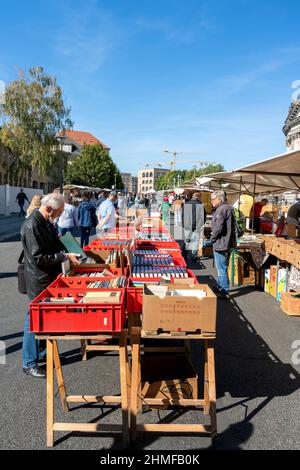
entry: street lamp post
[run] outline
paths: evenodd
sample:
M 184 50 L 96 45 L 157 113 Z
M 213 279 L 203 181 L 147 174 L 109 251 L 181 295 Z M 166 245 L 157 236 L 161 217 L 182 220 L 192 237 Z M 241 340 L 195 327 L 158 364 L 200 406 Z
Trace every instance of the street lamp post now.
M 115 178 L 115 184 L 114 189 L 116 189 L 116 182 L 117 178 L 117 174 L 116 172 L 114 176 Z

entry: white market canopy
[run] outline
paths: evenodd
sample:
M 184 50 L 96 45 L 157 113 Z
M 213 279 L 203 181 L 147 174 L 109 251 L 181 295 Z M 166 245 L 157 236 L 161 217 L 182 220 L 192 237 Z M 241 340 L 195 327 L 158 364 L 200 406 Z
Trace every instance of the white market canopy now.
M 288 191 L 300 191 L 300 150 L 286 153 L 228 172 L 213 173 L 199 178 L 196 178 L 186 183 L 186 186 L 194 185 L 199 188 L 204 187 L 212 189 L 222 189 L 229 193 L 245 192 L 251 194 L 283 192 Z

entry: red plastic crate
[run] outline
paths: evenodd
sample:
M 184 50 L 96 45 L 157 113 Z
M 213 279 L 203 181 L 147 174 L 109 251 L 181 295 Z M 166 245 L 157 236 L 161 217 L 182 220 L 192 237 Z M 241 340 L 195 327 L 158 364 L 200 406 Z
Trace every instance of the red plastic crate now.
M 161 248 L 166 249 L 170 248 L 178 250 L 180 250 L 180 247 L 178 243 L 174 241 L 168 242 L 159 241 L 143 240 L 136 240 L 136 242 L 137 248 L 141 247 L 141 249 L 145 249 L 150 248 L 148 249 L 153 249 L 157 248 L 157 249 Z
M 71 276 L 69 277 L 75 277 L 74 274 L 83 274 L 93 272 L 99 272 L 100 275 L 102 273 L 104 269 L 108 271 L 113 274 L 114 278 L 122 275 L 122 269 L 120 268 L 103 267 L 99 268 L 96 264 L 94 268 L 91 264 L 89 267 L 84 267 L 84 265 L 83 265 L 79 267 L 73 267 L 70 274 Z M 127 275 L 126 271 L 123 275 Z
M 112 279 L 112 277 L 84 277 L 64 276 L 61 274 L 47 287 L 52 288 L 69 288 L 67 287 L 82 289 L 87 290 L 85 289 L 91 290 L 98 289 L 108 289 L 106 288 L 88 288 L 88 285 L 93 282 L 102 281 L 106 281 Z M 127 278 L 125 281 L 126 283 L 124 287 L 126 287 L 127 283 Z M 114 290 L 119 288 L 108 288 Z M 113 277 L 119 277 L 118 275 Z M 126 276 L 126 274 L 123 275 Z
M 94 290 L 92 289 L 86 289 L 84 290 L 67 288 L 47 288 L 35 299 L 30 303 L 30 331 L 37 333 L 87 333 L 110 332 L 117 332 L 121 331 L 126 318 L 125 301 L 125 289 L 103 289 L 103 291 L 121 291 L 121 298 L 120 303 L 94 303 L 86 304 L 76 303 L 72 304 L 66 303 L 55 303 L 51 304 L 42 301 L 49 297 L 64 297 L 73 296 L 79 300 L 81 293 Z
M 126 289 L 126 304 L 128 313 L 142 313 L 143 287 L 133 287 L 132 284 L 135 281 L 150 283 L 158 281 L 161 281 L 161 278 L 133 278 L 129 277 L 128 286 Z M 188 280 L 192 278 L 194 280 L 194 284 L 198 284 L 198 280 L 192 270 L 187 270 L 189 277 L 185 279 Z M 170 283 L 174 283 L 176 279 L 172 278 Z

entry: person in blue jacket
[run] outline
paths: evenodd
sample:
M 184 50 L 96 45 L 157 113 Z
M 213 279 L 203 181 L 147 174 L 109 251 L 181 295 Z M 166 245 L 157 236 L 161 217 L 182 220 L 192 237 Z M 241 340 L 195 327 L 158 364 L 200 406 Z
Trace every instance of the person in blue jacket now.
M 81 248 L 89 244 L 89 238 L 92 227 L 95 227 L 97 224 L 96 210 L 94 204 L 90 200 L 88 193 L 83 193 L 83 201 L 80 205 L 78 211 L 78 219 L 81 235 Z

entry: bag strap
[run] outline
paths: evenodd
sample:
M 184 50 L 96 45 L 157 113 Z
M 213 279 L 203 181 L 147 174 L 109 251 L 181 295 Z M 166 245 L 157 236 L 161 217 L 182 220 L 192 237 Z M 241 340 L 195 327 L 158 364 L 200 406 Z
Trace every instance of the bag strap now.
M 18 264 L 19 262 L 21 264 L 24 258 L 24 251 L 23 249 L 18 260 Z

